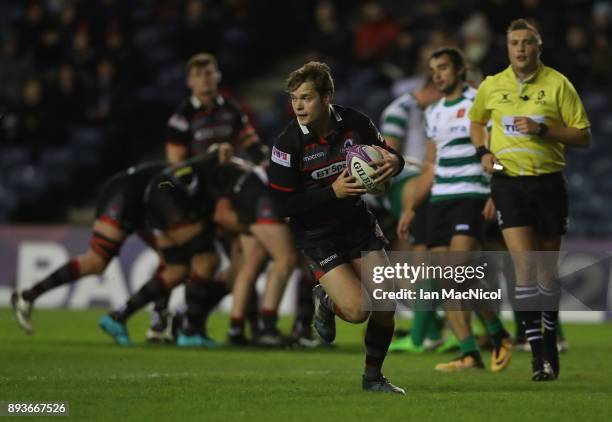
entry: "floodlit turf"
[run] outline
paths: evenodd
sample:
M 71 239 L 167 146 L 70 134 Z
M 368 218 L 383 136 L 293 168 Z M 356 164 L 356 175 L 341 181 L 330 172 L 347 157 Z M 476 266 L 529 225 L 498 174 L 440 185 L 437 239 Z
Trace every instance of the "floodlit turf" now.
M 451 420 L 455 421 L 474 420 L 610 420 L 612 413 L 612 327 L 608 325 L 567 325 L 565 330 L 573 349 L 562 357 L 562 379 L 552 383 L 535 383 L 530 380 L 528 353 L 515 353 L 511 366 L 504 373 L 494 374 L 489 372 L 446 374 L 433 372 L 434 365 L 453 356 L 432 354 L 413 356 L 393 354 L 388 358 L 384 371 L 392 381 L 408 390 L 405 397 L 360 392 L 360 380 L 363 358 L 361 338 L 364 327 L 340 323 L 337 349 L 312 351 L 306 350 L 272 351 L 225 348 L 214 350 L 179 350 L 170 346 L 154 346 L 143 344 L 147 318 L 142 312 L 130 321 L 129 328 L 136 346 L 124 348 L 114 345 L 96 326 L 102 311 L 35 311 L 35 335 L 27 336 L 16 327 L 11 310 L 0 308 L 0 400 L 35 401 L 69 401 L 70 417 L 82 420 L 246 420 L 250 421 L 289 420 Z M 215 314 L 209 326 L 212 337 L 223 339 L 228 317 Z

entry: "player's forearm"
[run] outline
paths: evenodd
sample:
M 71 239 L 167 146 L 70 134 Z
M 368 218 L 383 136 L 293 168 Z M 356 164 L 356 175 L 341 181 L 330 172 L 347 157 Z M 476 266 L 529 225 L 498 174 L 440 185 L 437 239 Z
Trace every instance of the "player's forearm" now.
M 395 177 L 404 169 L 405 165 L 405 161 L 402 155 L 396 150 L 386 143 L 380 145 L 393 156 L 393 164 L 394 170 L 392 176 Z
M 583 129 L 579 129 L 570 127 L 558 126 L 548 126 L 548 129 L 546 133 L 542 138 L 546 140 L 556 141 L 568 146 L 583 148 L 590 146 L 592 140 L 591 133 L 589 128 Z
M 398 137 L 387 135 L 383 135 L 388 145 L 389 146 L 395 150 L 399 152 L 402 142 Z
M 415 209 L 420 205 L 424 203 L 431 190 L 433 184 L 434 176 L 434 165 L 428 162 L 424 164 L 423 169 L 421 173 L 418 177 L 413 197 L 412 204 L 412 208 Z
M 477 148 L 481 146 L 487 146 L 487 134 L 486 125 L 482 123 L 478 122 L 470 122 L 470 135 L 473 145 Z

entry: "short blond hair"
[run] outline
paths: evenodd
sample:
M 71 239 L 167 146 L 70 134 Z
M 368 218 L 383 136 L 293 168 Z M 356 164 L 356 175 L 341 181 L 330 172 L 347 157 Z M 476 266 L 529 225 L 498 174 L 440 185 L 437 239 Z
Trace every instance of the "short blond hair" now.
M 539 45 L 541 46 L 543 42 L 542 43 L 542 38 L 537 28 L 526 19 L 522 18 L 511 21 L 507 29 L 507 36 L 511 32 L 518 30 L 528 30 L 532 32 L 535 36 Z

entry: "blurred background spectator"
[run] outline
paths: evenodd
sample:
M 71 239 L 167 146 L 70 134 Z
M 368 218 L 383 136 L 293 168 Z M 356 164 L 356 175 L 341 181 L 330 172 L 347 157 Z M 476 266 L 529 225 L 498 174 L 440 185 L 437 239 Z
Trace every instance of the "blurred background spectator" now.
M 581 94 L 593 124 L 594 146 L 588 151 L 568 150 L 567 176 L 573 198 L 570 235 L 581 237 L 609 237 L 612 233 L 612 177 L 612 144 L 607 140 L 612 134 L 612 1 L 590 0 L 432 0 L 425 2 L 326 0 L 145 0 L 3 0 L 0 9 L 0 221 L 57 222 L 87 220 L 91 214 L 91 204 L 100 182 L 116 171 L 143 160 L 162 157 L 164 130 L 167 118 L 185 94 L 184 61 L 195 52 L 207 51 L 217 55 L 223 76 L 221 89 L 246 103 L 265 142 L 271 143 L 291 116 L 283 84 L 287 73 L 310 59 L 322 60 L 331 65 L 337 85 L 336 101 L 363 110 L 376 122 L 381 111 L 393 98 L 419 85 L 427 71 L 427 58 L 432 50 L 446 44 L 462 47 L 476 74 L 490 75 L 506 67 L 505 30 L 512 18 L 529 17 L 541 29 L 544 39 L 543 61 L 567 75 Z

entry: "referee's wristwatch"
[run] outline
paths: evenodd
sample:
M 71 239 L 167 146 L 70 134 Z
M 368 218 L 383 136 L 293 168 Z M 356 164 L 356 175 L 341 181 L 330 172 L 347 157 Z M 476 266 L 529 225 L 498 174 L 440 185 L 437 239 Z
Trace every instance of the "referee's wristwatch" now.
M 539 128 L 537 134 L 537 136 L 542 137 L 544 137 L 548 131 L 549 128 L 548 127 L 545 123 L 539 123 Z
M 487 154 L 492 154 L 490 150 L 483 145 L 480 146 L 476 148 L 476 154 L 479 160 L 482 160 L 482 157 Z

